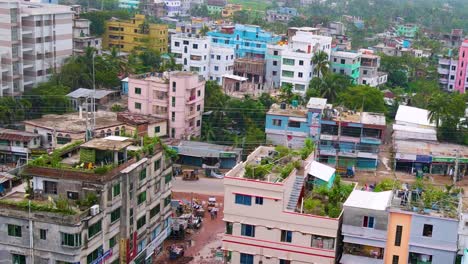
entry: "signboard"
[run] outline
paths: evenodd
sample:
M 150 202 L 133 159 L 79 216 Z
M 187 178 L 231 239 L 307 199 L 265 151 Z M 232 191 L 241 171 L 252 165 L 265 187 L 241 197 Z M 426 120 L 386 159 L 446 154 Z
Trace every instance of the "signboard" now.
M 432 162 L 436 162 L 451 163 L 455 163 L 456 158 L 454 157 L 433 157 L 432 160 Z M 462 163 L 468 163 L 468 158 L 459 158 L 459 162 Z
M 432 157 L 427 155 L 416 155 L 416 161 L 419 162 L 427 163 L 431 163 L 432 159 Z
M 98 257 L 97 259 L 90 263 L 93 264 L 99 264 L 108 259 L 112 256 L 112 248 L 110 249 L 103 254 L 103 255 Z
M 416 155 L 412 154 L 396 153 L 395 158 L 401 160 L 416 161 Z
M 236 158 L 237 156 L 238 155 L 234 152 L 220 152 L 219 155 L 220 158 Z

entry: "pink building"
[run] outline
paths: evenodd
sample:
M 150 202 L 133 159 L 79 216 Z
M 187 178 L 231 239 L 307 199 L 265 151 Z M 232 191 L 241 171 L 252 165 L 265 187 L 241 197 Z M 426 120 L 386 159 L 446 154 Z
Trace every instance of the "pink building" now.
M 201 129 L 202 115 L 204 107 L 204 93 L 205 81 L 198 78 L 198 74 L 187 72 L 166 72 L 163 74 L 147 74 L 129 77 L 128 107 L 131 112 L 140 113 L 166 119 L 168 120 L 168 135 L 173 138 L 180 139 L 188 139 L 192 136 L 201 136 Z
M 457 69 L 455 86 L 455 90 L 460 92 L 461 93 L 465 93 L 466 89 L 468 85 L 467 79 L 468 57 L 468 39 L 465 39 L 460 47 L 459 52 L 458 64 Z

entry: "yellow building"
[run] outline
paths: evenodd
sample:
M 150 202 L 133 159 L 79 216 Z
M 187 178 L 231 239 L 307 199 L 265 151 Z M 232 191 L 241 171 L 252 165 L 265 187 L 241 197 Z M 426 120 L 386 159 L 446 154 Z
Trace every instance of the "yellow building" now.
M 235 12 L 243 10 L 242 9 L 242 5 L 238 4 L 228 4 L 223 8 L 222 15 L 223 18 L 228 18 L 232 17 Z
M 109 48 L 116 47 L 125 52 L 130 52 L 134 49 L 140 47 L 147 47 L 158 50 L 162 53 L 167 52 L 168 48 L 168 29 L 167 25 L 145 23 L 145 16 L 137 14 L 132 20 L 111 20 L 106 23 L 106 31 L 103 38 L 103 48 Z

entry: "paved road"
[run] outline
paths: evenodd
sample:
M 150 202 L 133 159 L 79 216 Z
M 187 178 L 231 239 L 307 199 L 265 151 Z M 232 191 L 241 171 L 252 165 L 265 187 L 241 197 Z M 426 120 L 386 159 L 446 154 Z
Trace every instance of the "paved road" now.
M 215 195 L 224 195 L 223 179 L 201 178 L 197 181 L 182 181 L 181 177 L 177 177 L 177 179 L 173 182 L 172 191 L 177 192 L 183 192 L 190 193 L 190 192 L 202 194 Z

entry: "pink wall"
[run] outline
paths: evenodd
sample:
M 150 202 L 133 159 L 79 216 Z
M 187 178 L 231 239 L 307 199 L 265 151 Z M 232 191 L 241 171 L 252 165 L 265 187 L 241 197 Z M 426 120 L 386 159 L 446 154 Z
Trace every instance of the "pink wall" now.
M 464 40 L 460 48 L 459 53 L 458 65 L 456 75 L 455 90 L 460 92 L 461 93 L 465 93 L 465 86 L 467 74 L 468 54 L 468 40 Z

